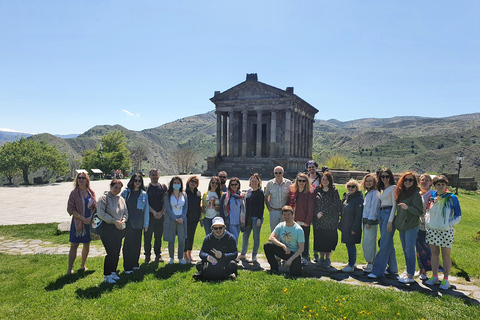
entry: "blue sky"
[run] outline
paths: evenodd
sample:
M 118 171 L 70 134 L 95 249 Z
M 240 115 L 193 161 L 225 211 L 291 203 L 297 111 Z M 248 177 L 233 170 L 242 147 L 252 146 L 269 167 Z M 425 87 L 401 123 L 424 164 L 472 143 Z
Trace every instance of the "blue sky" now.
M 32 133 L 48 132 L 54 134 L 81 133 L 98 124 L 120 124 L 132 130 L 151 128 L 180 118 L 213 110 L 214 106 L 209 100 L 216 90 L 224 91 L 245 80 L 246 73 L 257 73 L 260 81 L 283 89 L 293 85 L 296 94 L 320 110 L 316 118 L 326 120 L 333 118 L 343 121 L 369 117 L 418 116 L 441 117 L 480 111 L 480 1 L 292 1 L 159 1 L 38 1 L 0 1 L 0 127 Z

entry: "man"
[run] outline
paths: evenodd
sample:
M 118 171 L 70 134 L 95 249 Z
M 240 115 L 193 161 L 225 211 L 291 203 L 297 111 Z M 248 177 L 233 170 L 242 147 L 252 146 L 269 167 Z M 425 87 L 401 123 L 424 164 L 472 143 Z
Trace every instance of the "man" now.
M 303 230 L 294 220 L 293 209 L 289 206 L 284 206 L 282 209 L 282 215 L 284 222 L 279 223 L 271 234 L 268 241 L 264 246 L 264 252 L 270 265 L 270 273 L 278 273 L 278 263 L 275 257 L 276 256 L 286 261 L 284 266 L 290 268 L 290 274 L 293 276 L 302 276 L 302 270 L 301 255 L 304 249 L 305 239 Z
M 165 209 L 163 199 L 164 195 L 167 191 L 166 185 L 158 183 L 159 174 L 157 169 L 150 169 L 149 176 L 151 181 L 147 189 L 147 193 L 149 202 L 150 224 L 148 230 L 144 232 L 144 240 L 145 262 L 147 264 L 151 261 L 150 257 L 151 253 L 151 247 L 152 235 L 155 234 L 154 246 L 155 258 L 155 262 L 162 262 L 161 253 L 162 236 L 163 234 L 164 215 Z
M 317 162 L 313 160 L 309 160 L 305 165 L 308 172 L 308 176 L 314 190 L 320 183 L 320 182 L 322 175 L 318 171 L 318 167 L 319 167 Z
M 237 275 L 237 264 L 236 259 L 238 254 L 236 241 L 234 236 L 226 230 L 226 226 L 222 217 L 214 217 L 212 224 L 212 232 L 205 237 L 200 253 L 201 261 L 197 263 L 196 267 L 198 271 L 193 277 L 197 279 L 212 280 L 223 280 L 228 278 L 235 279 Z
M 291 181 L 285 178 L 284 177 L 284 170 L 282 166 L 278 166 L 274 168 L 274 178 L 267 183 L 264 194 L 265 196 L 265 202 L 270 213 L 269 217 L 270 221 L 270 231 L 272 232 L 279 223 L 283 221 L 282 216 L 281 209 L 286 203 L 288 199 L 290 186 L 291 186 Z
M 224 171 L 220 171 L 218 174 L 218 175 L 220 179 L 221 184 L 221 188 L 222 192 L 226 192 L 227 190 L 226 181 L 227 183 L 227 173 Z

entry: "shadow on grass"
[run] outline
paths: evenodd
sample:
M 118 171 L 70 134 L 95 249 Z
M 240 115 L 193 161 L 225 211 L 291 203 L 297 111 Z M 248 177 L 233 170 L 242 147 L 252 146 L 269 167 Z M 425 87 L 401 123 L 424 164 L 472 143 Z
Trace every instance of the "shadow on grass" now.
M 49 283 L 45 288 L 46 291 L 53 291 L 57 290 L 62 289 L 65 285 L 73 283 L 88 276 L 89 275 L 95 272 L 94 270 L 86 270 L 88 271 L 79 270 L 78 272 L 68 275 L 63 275 L 53 282 Z
M 165 264 L 152 263 L 148 265 L 144 264 L 141 265 L 139 270 L 135 271 L 131 274 L 127 274 L 123 272 L 119 274 L 120 280 L 117 280 L 115 284 L 110 284 L 102 282 L 97 286 L 93 286 L 89 288 L 76 290 L 77 299 L 96 299 L 100 298 L 102 294 L 107 293 L 115 289 L 120 289 L 130 282 L 142 282 L 147 274 L 153 274 L 156 279 L 167 279 L 176 273 L 181 272 L 188 272 L 195 265 L 185 265 L 175 264 L 171 265 Z
M 458 276 L 463 277 L 466 281 L 470 281 L 470 278 L 468 274 L 465 270 L 460 268 L 452 258 L 452 267 L 454 267 L 461 272 L 458 273 Z

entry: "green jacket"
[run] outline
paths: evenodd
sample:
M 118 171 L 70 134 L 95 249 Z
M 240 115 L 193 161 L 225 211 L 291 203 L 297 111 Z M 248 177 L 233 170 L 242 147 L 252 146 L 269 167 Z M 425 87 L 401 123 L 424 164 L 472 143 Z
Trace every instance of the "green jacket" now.
M 399 201 L 399 203 L 403 203 L 407 204 L 408 208 L 406 210 L 400 207 L 397 202 L 396 213 L 394 223 L 395 228 L 401 231 L 405 231 L 419 226 L 420 220 L 420 216 L 424 214 L 424 209 L 421 195 L 417 191 L 413 195 L 406 199 Z

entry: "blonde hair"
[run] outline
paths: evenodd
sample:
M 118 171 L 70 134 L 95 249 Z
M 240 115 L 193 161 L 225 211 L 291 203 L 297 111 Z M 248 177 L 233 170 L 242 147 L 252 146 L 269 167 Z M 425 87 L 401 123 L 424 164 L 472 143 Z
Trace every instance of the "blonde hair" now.
M 290 190 L 294 193 L 295 193 L 299 190 L 298 181 L 299 178 L 302 178 L 306 180 L 305 189 L 304 187 L 303 193 L 307 193 L 311 192 L 312 188 L 312 186 L 310 180 L 306 174 L 304 173 L 299 173 L 296 178 L 295 181 L 295 183 L 291 185 Z

